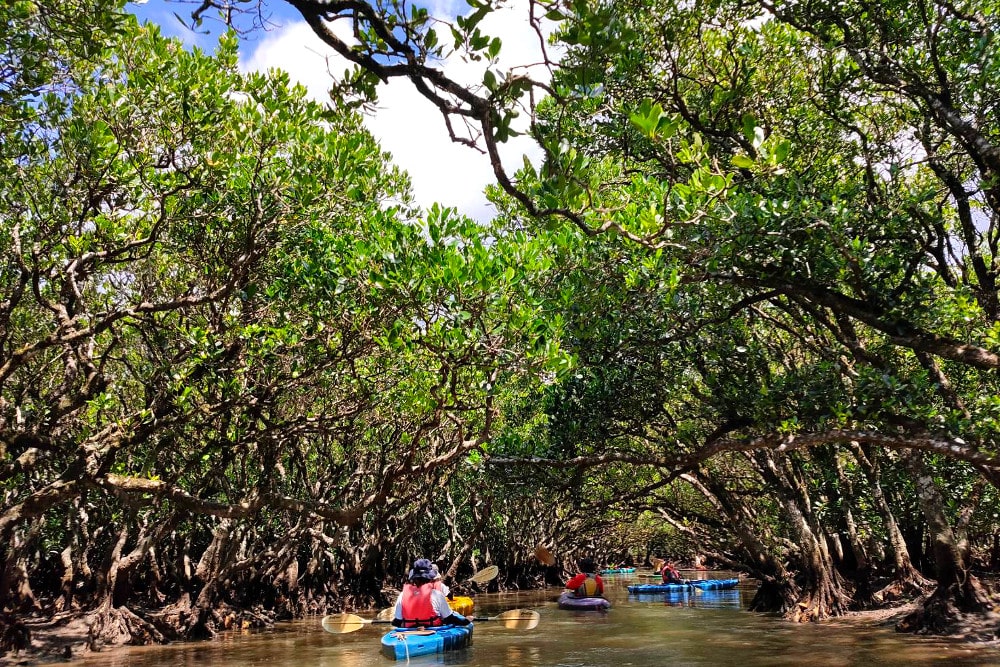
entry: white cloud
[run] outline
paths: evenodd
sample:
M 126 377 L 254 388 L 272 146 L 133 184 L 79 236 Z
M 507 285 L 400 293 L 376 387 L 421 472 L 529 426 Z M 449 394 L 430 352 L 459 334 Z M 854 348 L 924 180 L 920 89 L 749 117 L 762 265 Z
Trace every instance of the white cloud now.
M 450 141 L 440 110 L 420 95 L 408 81 L 396 79 L 380 87 L 378 111 L 366 119 L 366 124 L 395 162 L 410 174 L 417 200 L 424 208 L 435 202 L 458 208 L 460 212 L 480 220 L 487 220 L 495 213 L 483 194 L 484 186 L 495 181 L 487 155 Z M 242 66 L 247 70 L 283 69 L 305 86 L 316 99 L 326 100 L 332 76 L 339 77 L 349 67 L 347 62 L 321 42 L 304 22 L 292 22 L 277 30 L 261 42 Z M 528 27 L 525 4 L 518 2 L 518 9 L 506 8 L 490 14 L 480 27 L 485 34 L 498 36 L 504 41 L 499 68 L 501 73 L 513 67 L 516 74 L 525 72 L 517 67 L 539 62 L 541 58 L 538 37 Z M 521 165 L 525 153 L 537 163 L 541 152 L 527 137 L 518 137 L 502 147 L 502 158 L 510 174 Z M 454 56 L 442 64 L 447 74 L 463 84 L 474 85 L 482 81 L 485 66 L 484 62 L 465 62 Z M 547 76 L 536 68 L 530 71 L 535 78 L 547 80 Z M 450 34 L 443 28 L 438 32 L 441 39 L 450 39 Z

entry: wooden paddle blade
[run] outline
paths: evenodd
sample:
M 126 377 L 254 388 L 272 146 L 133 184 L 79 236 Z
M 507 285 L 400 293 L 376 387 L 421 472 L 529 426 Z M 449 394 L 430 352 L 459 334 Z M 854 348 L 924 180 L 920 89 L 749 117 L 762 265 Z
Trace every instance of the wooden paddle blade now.
M 542 545 L 540 544 L 535 547 L 534 554 L 537 560 L 547 566 L 551 566 L 555 564 L 555 557 Z
M 468 580 L 471 582 L 482 584 L 488 582 L 495 578 L 499 572 L 498 566 L 493 565 L 479 571 Z
M 505 628 L 511 629 L 526 630 L 534 629 L 539 624 L 540 616 L 538 612 L 528 609 L 514 609 L 500 614 L 489 619 L 501 622 Z
M 333 634 L 341 634 L 353 632 L 372 622 L 353 614 L 336 614 L 326 616 L 322 619 L 321 624 L 324 630 Z
M 391 607 L 380 610 L 376 615 L 375 619 L 383 621 L 391 621 L 394 615 L 395 607 Z

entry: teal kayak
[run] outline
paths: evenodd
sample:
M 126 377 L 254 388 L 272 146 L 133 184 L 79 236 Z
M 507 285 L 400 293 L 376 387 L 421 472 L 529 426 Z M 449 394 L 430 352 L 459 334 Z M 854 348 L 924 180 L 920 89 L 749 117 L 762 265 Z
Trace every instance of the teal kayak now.
M 603 575 L 624 574 L 628 574 L 635 573 L 636 568 L 632 567 L 630 568 L 613 568 L 601 570 L 599 574 Z
M 381 637 L 382 654 L 395 660 L 406 660 L 414 656 L 443 653 L 465 648 L 471 644 L 473 632 L 473 623 L 465 626 L 448 625 L 425 628 L 397 628 Z
M 627 587 L 630 594 L 646 594 L 675 592 L 687 590 L 691 590 L 696 588 L 704 591 L 713 590 L 725 590 L 734 588 L 738 585 L 740 580 L 737 578 L 730 579 L 700 580 L 692 580 L 683 584 L 674 583 L 668 584 L 651 584 L 631 585 Z

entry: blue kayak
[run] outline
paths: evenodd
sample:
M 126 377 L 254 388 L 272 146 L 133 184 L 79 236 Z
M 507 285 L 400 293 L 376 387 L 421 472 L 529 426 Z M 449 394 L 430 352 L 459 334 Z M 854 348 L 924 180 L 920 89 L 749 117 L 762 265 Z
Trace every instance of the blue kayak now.
M 647 594 L 676 592 L 695 589 L 696 588 L 704 591 L 713 590 L 725 590 L 734 588 L 738 585 L 740 580 L 737 578 L 729 579 L 699 580 L 692 580 L 687 583 L 683 584 L 674 583 L 670 584 L 651 584 L 631 585 L 627 587 L 630 594 Z
M 612 568 L 602 570 L 598 573 L 602 575 L 625 574 L 630 574 L 635 572 L 636 568 L 632 567 L 630 568 Z
M 398 628 L 385 634 L 381 639 L 382 653 L 389 658 L 396 660 L 406 660 L 414 656 L 443 653 L 465 648 L 471 644 L 473 629 L 473 623 L 465 626 L 448 625 L 426 628 Z
M 606 598 L 600 597 L 585 597 L 579 598 L 565 592 L 558 597 L 558 605 L 560 609 L 587 611 L 605 611 L 611 607 L 611 603 Z

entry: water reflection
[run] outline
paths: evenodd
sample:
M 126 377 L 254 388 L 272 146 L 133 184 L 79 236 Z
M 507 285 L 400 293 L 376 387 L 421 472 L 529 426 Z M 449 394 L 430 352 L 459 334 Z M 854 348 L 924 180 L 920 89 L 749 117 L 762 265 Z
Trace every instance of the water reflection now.
M 668 606 L 680 606 L 714 608 L 729 608 L 740 609 L 743 605 L 741 590 L 736 589 L 712 591 L 700 591 L 696 588 L 695 591 L 682 591 L 652 594 L 628 594 L 628 600 L 653 604 L 662 604 Z
M 492 615 L 518 607 L 537 609 L 542 619 L 534 630 L 512 630 L 486 623 L 477 626 L 471 648 L 440 656 L 423 656 L 410 660 L 414 667 L 448 664 L 482 667 L 637 667 L 737 665 L 741 667 L 887 667 L 949 665 L 965 667 L 1000 664 L 1000 647 L 976 647 L 953 642 L 898 635 L 889 628 L 862 627 L 849 621 L 799 625 L 744 611 L 753 593 L 752 586 L 742 585 L 739 589 L 688 594 L 628 595 L 625 578 L 605 586 L 614 607 L 607 613 L 558 610 L 555 602 L 559 589 L 478 596 L 476 603 L 477 613 Z M 232 667 L 250 665 L 273 667 L 388 667 L 394 663 L 381 655 L 378 644 L 384 628 L 369 626 L 351 634 L 333 635 L 321 631 L 318 617 L 281 625 L 267 632 L 232 633 L 212 642 L 123 649 L 89 656 L 68 665 L 82 666 L 141 667 L 191 666 Z

